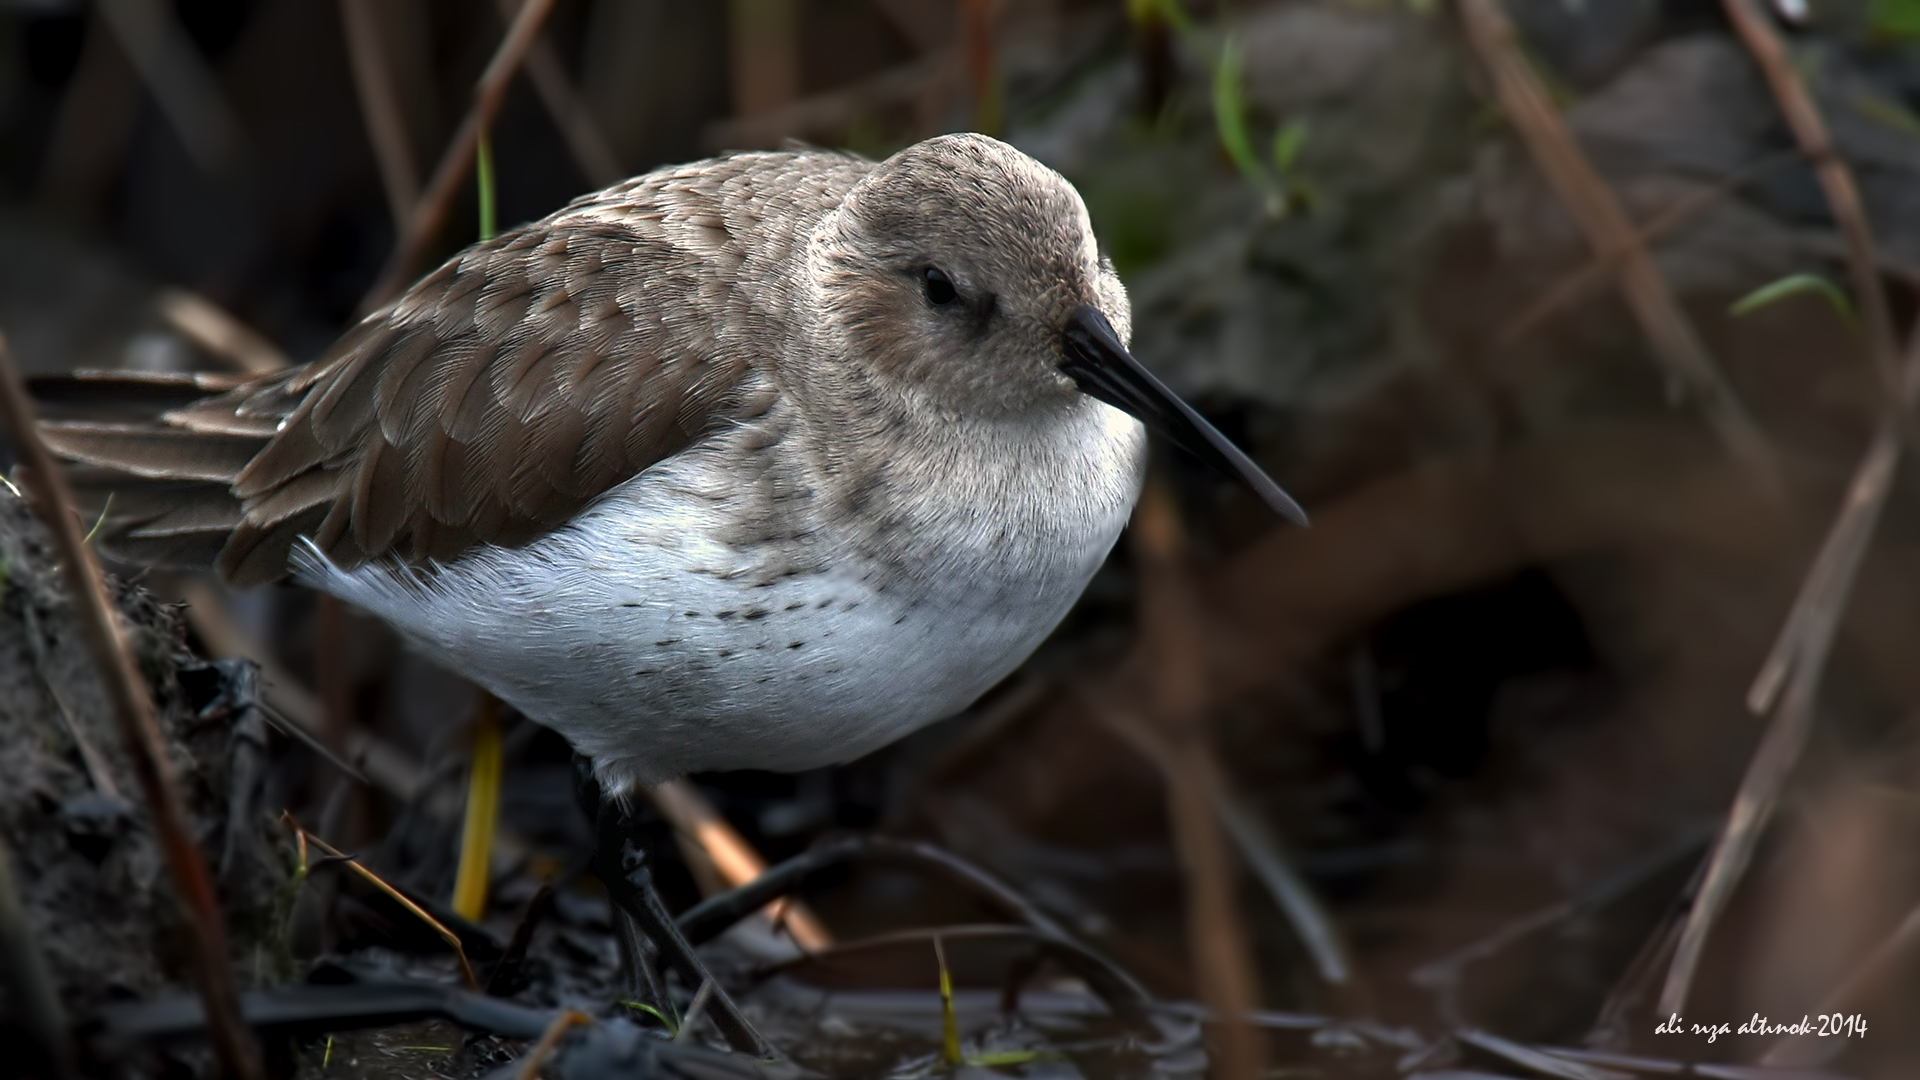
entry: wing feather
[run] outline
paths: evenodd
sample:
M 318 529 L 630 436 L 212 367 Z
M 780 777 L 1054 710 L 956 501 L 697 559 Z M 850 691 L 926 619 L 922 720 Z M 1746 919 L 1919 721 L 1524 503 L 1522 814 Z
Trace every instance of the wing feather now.
M 310 364 L 247 383 L 166 381 L 127 389 L 126 400 L 155 402 L 154 420 L 135 424 L 48 424 L 50 439 L 69 458 L 151 480 L 208 481 L 213 503 L 148 515 L 126 532 L 127 539 L 185 549 L 225 535 L 218 566 L 237 585 L 271 581 L 286 574 L 288 549 L 303 536 L 344 567 L 370 559 L 449 560 L 479 544 L 520 545 L 565 522 L 608 489 L 679 450 L 738 410 L 749 370 L 772 362 L 770 351 L 713 331 L 715 324 L 744 315 L 741 268 L 766 251 L 786 257 L 791 239 L 753 236 L 764 217 L 787 228 L 834 205 L 870 166 L 835 154 L 744 154 L 654 174 L 583 199 L 550 217 L 466 250 L 435 270 L 390 306 L 350 329 L 327 354 Z M 791 176 L 816 168 L 830 174 L 816 187 L 791 188 Z M 779 212 L 730 206 L 741 199 L 779 205 Z M 792 272 L 760 268 L 761 281 Z

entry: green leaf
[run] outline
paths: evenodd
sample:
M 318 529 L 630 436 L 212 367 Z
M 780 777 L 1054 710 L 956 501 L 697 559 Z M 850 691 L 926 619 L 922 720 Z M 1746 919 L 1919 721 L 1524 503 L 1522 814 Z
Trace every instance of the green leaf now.
M 1844 291 L 1832 282 L 1816 274 L 1802 273 L 1787 276 L 1756 289 L 1733 303 L 1728 310 L 1731 315 L 1739 317 L 1801 294 L 1813 293 L 1825 298 L 1849 327 L 1855 326 L 1855 316 L 1852 303 Z
M 1298 154 L 1305 142 L 1308 134 L 1308 127 L 1304 120 L 1296 118 L 1283 125 L 1275 135 L 1272 151 L 1272 156 L 1276 171 L 1284 177 L 1291 172 Z
M 1249 182 L 1257 186 L 1264 186 L 1266 180 L 1263 168 L 1253 150 L 1247 119 L 1247 108 L 1241 81 L 1241 58 L 1237 42 L 1230 36 L 1223 42 L 1221 54 L 1214 68 L 1212 96 L 1218 134 L 1222 146 L 1236 167 Z

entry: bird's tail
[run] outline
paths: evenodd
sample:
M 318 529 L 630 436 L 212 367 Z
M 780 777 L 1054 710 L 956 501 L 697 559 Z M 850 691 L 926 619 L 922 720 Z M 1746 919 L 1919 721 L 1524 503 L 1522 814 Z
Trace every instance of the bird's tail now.
M 220 398 L 243 382 L 240 377 L 217 375 L 168 375 L 131 372 L 84 372 L 32 378 L 28 386 L 42 417 L 40 432 L 52 451 L 69 463 L 67 474 L 84 517 L 103 553 L 136 564 L 206 568 L 214 565 L 229 537 L 242 520 L 242 503 L 231 492 L 237 475 L 272 436 L 274 421 L 241 417 Z

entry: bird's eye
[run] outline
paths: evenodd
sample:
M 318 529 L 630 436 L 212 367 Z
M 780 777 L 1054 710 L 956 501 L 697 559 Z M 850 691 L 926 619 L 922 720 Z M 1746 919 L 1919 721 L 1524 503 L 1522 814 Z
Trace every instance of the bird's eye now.
M 944 306 L 954 301 L 957 297 L 957 292 L 952 282 L 942 270 L 929 266 L 924 272 L 925 290 L 928 301 L 936 306 Z

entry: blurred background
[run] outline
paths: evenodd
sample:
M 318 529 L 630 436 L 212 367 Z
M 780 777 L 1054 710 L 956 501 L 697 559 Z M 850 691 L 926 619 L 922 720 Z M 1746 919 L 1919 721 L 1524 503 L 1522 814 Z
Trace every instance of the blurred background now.
M 1255 500 L 1164 446 L 1134 528 L 1069 621 L 1026 667 L 972 711 L 851 766 L 802 775 L 705 775 L 689 786 L 769 861 L 844 829 L 930 839 L 991 870 L 1166 998 L 1265 1018 L 1209 1028 L 1220 1075 L 1359 1076 L 1446 1071 L 1589 1077 L 1721 1062 L 1717 1076 L 1911 1076 L 1920 1001 L 1920 491 L 1905 464 L 1920 276 L 1920 2 L 1905 0 L 530 0 L 211 0 L 0 0 L 0 325 L 23 369 L 261 372 L 318 357 L 362 309 L 476 239 L 475 108 L 481 102 L 503 228 L 656 165 L 798 140 L 878 157 L 931 134 L 971 128 L 1003 137 L 1073 180 L 1133 297 L 1136 354 L 1264 464 L 1314 515 L 1311 530 L 1282 530 Z M 410 655 L 380 623 L 285 586 L 231 594 L 209 578 L 153 573 L 139 580 L 182 609 L 194 650 L 261 660 L 272 706 L 371 778 L 350 784 L 303 744 L 275 733 L 265 801 L 423 896 L 448 897 L 457 864 L 474 692 Z M 872 1000 L 933 1001 L 934 961 L 916 944 L 779 961 L 782 981 L 841 992 L 779 1029 L 789 1054 L 841 1075 L 910 1072 L 938 1043 L 938 1009 L 904 1021 Z M 509 716 L 489 927 L 504 939 L 532 891 L 586 851 L 564 742 Z M 851 869 L 816 882 L 806 902 L 835 940 L 979 919 L 963 897 L 915 875 Z M 614 984 L 617 953 L 590 883 L 572 882 L 533 946 L 552 970 L 526 992 L 552 1002 Z M 687 906 L 728 877 L 698 841 L 701 808 L 665 807 L 655 826 L 670 903 Z M 159 988 L 175 975 L 100 960 L 77 928 L 55 973 L 74 1008 Z M 323 951 L 412 948 L 343 885 L 309 919 Z M 1866 1037 L 1695 1036 L 1692 1026 L 1841 1013 L 1869 1023 Z M 963 986 L 1000 987 L 1006 962 L 952 959 Z M 47 814 L 20 790 L 0 797 L 15 828 Z M 1071 998 L 1075 979 L 1043 971 L 1035 985 Z M 1574 1049 L 1529 1065 L 1519 1044 Z M 1070 1052 L 1064 1069 L 1127 1072 Z

